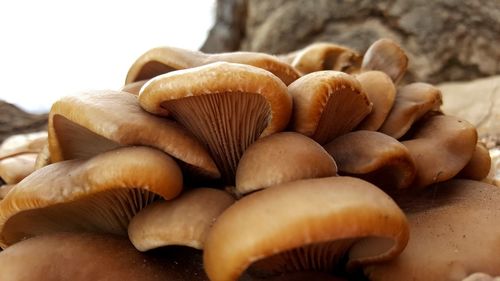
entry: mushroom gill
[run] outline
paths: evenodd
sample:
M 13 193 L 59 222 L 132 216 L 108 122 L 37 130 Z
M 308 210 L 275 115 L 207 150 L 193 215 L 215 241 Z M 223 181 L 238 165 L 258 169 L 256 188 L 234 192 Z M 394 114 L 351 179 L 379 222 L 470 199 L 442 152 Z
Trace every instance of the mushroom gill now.
M 233 183 L 237 165 L 243 153 L 248 146 L 262 136 L 269 135 L 284 129 L 289 121 L 292 109 L 292 100 L 284 83 L 271 73 L 256 67 L 239 64 L 220 62 L 194 68 L 163 74 L 151 80 L 143 87 L 139 96 L 139 100 L 142 107 L 149 112 L 160 115 L 170 115 L 189 130 L 208 147 L 218 167 L 227 183 Z

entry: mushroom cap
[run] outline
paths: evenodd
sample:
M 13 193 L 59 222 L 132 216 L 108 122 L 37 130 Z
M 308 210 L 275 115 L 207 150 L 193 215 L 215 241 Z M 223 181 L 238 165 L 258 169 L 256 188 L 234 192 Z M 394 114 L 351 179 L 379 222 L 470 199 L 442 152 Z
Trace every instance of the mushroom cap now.
M 360 83 L 351 75 L 336 71 L 318 71 L 303 76 L 288 86 L 288 89 L 293 98 L 294 107 L 292 119 L 290 126 L 292 130 L 310 137 L 321 144 L 327 143 L 336 137 L 350 131 L 354 128 L 370 113 L 372 106 L 366 95 L 362 90 Z
M 426 83 L 421 83 L 419 82 L 406 85 L 398 90 L 394 104 L 387 118 L 383 124 L 379 129 L 379 131 L 392 137 L 398 139 L 402 137 L 410 128 L 412 125 L 430 111 L 438 111 L 442 103 L 442 96 L 440 90 L 434 86 Z
M 355 76 L 360 83 L 363 90 L 366 94 L 368 98 L 373 104 L 372 110 L 358 126 L 357 129 L 362 130 L 370 130 L 375 131 L 379 129 L 385 121 L 391 110 L 395 101 L 396 95 L 396 89 L 393 82 L 388 75 L 380 71 L 368 71 Z
M 222 62 L 218 62 L 198 67 L 164 74 L 156 77 L 148 82 L 142 89 L 139 98 L 142 108 L 154 114 L 165 115 L 172 114 L 174 118 L 185 126 L 208 147 L 226 181 L 233 182 L 237 164 L 244 150 L 259 137 L 282 131 L 288 124 L 292 109 L 292 100 L 284 83 L 270 72 L 259 68 L 247 65 Z
M 474 152 L 477 141 L 477 132 L 473 125 L 464 120 L 450 116 L 434 116 L 422 121 L 417 127 L 413 135 L 413 139 L 402 142 L 409 150 L 416 164 L 417 172 L 412 186 L 417 188 L 429 186 L 430 184 L 444 181 L 450 179 L 459 173 L 466 165 L 470 160 Z
M 4 183 L 0 178 L 0 202 L 6 196 L 15 185 L 10 185 L 4 184 Z
M 332 43 L 318 42 L 319 43 L 314 43 L 297 52 L 294 56 L 294 58 L 291 63 L 293 67 L 303 74 L 307 74 L 313 72 L 325 70 L 332 70 L 348 72 L 359 69 L 362 58 L 357 52 L 349 48 Z
M 471 158 L 465 167 L 459 172 L 458 177 L 463 178 L 475 180 L 481 180 L 487 177 L 490 171 L 491 167 L 491 163 L 492 163 L 489 151 L 483 143 L 477 143 L 474 151 Z
M 366 267 L 365 272 L 369 279 L 374 281 L 411 280 L 460 280 L 475 272 L 482 272 L 496 276 L 500 275 L 500 260 L 497 255 L 500 250 L 500 223 L 498 225 L 500 193 L 500 188 L 482 182 L 467 180 L 453 180 L 431 186 L 420 193 L 407 198 L 407 202 L 401 202 L 400 206 L 405 210 L 410 224 L 410 241 L 400 256 L 391 261 Z
M 404 50 L 395 42 L 389 39 L 384 38 L 376 41 L 367 49 L 362 60 L 361 71 L 378 70 L 384 72 L 393 80 L 395 84 L 399 82 L 404 75 L 408 66 L 408 58 Z
M 278 274 L 284 271 L 327 270 L 333 268 L 346 251 L 350 251 L 348 264 L 363 264 L 390 259 L 397 255 L 404 247 L 408 238 L 408 228 L 405 216 L 389 196 L 373 185 L 359 179 L 347 177 L 331 177 L 329 178 L 301 180 L 267 188 L 244 197 L 230 207 L 217 219 L 206 240 L 204 252 L 204 263 L 206 272 L 210 279 L 220 281 L 235 280 L 250 266 L 256 262 L 263 263 L 268 258 L 274 259 L 268 265 L 273 272 Z M 380 240 L 389 241 L 377 249 L 373 248 L 373 243 L 379 244 Z M 363 247 L 355 247 L 361 243 Z M 295 253 L 302 253 L 302 257 Z
M 292 181 L 303 179 L 335 176 L 337 173 L 337 167 L 333 158 L 317 143 L 304 135 L 292 132 L 281 132 L 258 140 L 247 148 L 240 160 L 236 173 L 236 192 L 241 195 L 271 186 Z
M 141 80 L 127 84 L 122 87 L 121 87 L 119 91 L 124 92 L 126 92 L 137 96 L 140 92 L 140 90 L 144 84 L 145 84 L 150 80 L 148 79 L 144 79 L 146 80 Z
M 339 171 L 348 175 L 359 177 L 387 191 L 398 188 L 406 188 L 413 182 L 416 172 L 415 164 L 409 150 L 402 144 L 395 139 L 379 132 L 361 130 L 348 133 L 337 138 L 325 146 L 326 151 L 337 161 Z
M 129 220 L 141 209 L 159 196 L 169 200 L 175 197 L 182 191 L 182 173 L 173 159 L 166 154 L 156 149 L 144 147 L 126 147 L 106 152 L 86 160 L 73 160 L 52 164 L 34 172 L 15 186 L 0 203 L 0 246 L 5 247 L 31 236 L 60 231 L 77 231 L 104 232 L 126 235 Z
M 89 157 L 120 146 L 133 145 L 142 145 L 154 147 L 164 151 L 181 162 L 189 168 L 210 177 L 219 177 L 220 173 L 205 147 L 190 133 L 176 122 L 154 116 L 142 110 L 135 96 L 129 93 L 113 91 L 94 91 L 65 97 L 53 104 L 49 117 L 49 149 L 52 163 L 66 160 Z
M 51 158 L 49 149 L 49 145 L 47 142 L 45 145 L 40 152 L 39 152 L 35 161 L 34 169 L 36 170 L 48 165 L 51 164 Z
M 20 154 L 27 153 L 38 153 L 43 147 L 47 142 L 47 132 L 43 131 L 34 133 L 20 134 L 11 136 L 3 141 L 0 146 L 0 160 L 13 156 Z
M 2 267 L 0 274 L 0 281 L 26 281 L 39 280 L 64 281 L 68 280 L 79 281 L 87 280 L 100 281 L 119 281 L 123 280 L 136 281 L 183 281 L 187 280 L 194 281 L 208 281 L 201 265 L 201 258 L 199 253 L 187 252 L 173 252 L 163 256 L 155 255 L 148 255 L 136 251 L 127 239 L 120 236 L 84 233 L 59 233 L 35 237 L 18 243 L 0 253 L 0 263 Z
M 0 178 L 7 184 L 15 184 L 19 182 L 34 171 L 35 167 L 35 162 L 37 157 L 37 153 L 23 153 L 10 157 L 0 160 Z
M 145 251 L 155 248 L 172 245 L 188 246 L 198 249 L 202 249 L 209 229 L 220 214 L 236 200 L 228 193 L 222 190 L 207 188 L 197 188 L 180 195 L 175 200 L 169 201 L 160 201 L 153 203 L 142 210 L 131 220 L 128 230 L 129 238 L 135 247 L 141 251 Z

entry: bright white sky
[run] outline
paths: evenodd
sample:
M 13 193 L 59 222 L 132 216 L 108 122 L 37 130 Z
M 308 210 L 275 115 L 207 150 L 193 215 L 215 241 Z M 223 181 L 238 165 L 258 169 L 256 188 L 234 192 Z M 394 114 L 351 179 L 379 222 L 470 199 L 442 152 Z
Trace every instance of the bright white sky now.
M 27 110 L 39 112 L 49 110 L 52 103 L 60 97 L 65 95 L 93 89 L 117 89 L 122 86 L 128 69 L 137 57 L 149 49 L 157 46 L 168 45 L 196 50 L 201 47 L 213 22 L 215 7 L 215 0 L 191 0 L 173 1 L 167 0 L 115 1 L 93 0 L 78 1 L 46 0 L 0 1 L 0 99 L 16 104 Z

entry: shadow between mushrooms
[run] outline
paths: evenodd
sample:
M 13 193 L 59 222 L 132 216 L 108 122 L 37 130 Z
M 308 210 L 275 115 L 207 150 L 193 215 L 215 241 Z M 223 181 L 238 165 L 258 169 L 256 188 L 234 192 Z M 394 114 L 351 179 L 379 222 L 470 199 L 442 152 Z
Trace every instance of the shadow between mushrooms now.
M 150 80 L 142 89 L 139 98 L 141 106 L 149 112 L 164 116 L 170 115 L 200 139 L 209 149 L 226 182 L 230 184 L 234 183 L 235 170 L 241 156 L 247 147 L 261 136 L 269 135 L 283 130 L 289 121 L 292 109 L 292 100 L 287 91 L 285 84 L 270 72 L 251 66 L 231 63 L 219 62 L 199 67 L 167 73 Z
M 174 160 L 166 154 L 158 150 L 145 147 L 124 147 L 107 152 L 86 160 L 73 160 L 52 164 L 36 171 L 15 186 L 0 203 L 0 245 L 4 248 L 29 237 L 48 233 L 65 231 L 74 232 L 102 232 L 126 235 L 129 222 L 136 213 L 150 203 L 159 198 L 172 199 L 180 193 L 182 188 L 182 174 Z

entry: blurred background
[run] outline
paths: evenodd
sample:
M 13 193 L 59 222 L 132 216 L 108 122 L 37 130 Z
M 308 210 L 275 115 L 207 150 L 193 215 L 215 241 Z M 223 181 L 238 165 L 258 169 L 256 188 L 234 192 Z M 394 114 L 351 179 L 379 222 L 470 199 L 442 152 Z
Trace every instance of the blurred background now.
M 387 37 L 399 42 L 407 52 L 410 60 L 409 69 L 404 82 L 420 81 L 438 84 L 444 95 L 444 109 L 448 113 L 462 116 L 477 126 L 481 135 L 497 146 L 500 132 L 500 47 L 500 0 L 458 0 L 383 0 L 379 1 L 361 0 L 247 0 L 123 1 L 119 2 L 91 0 L 85 1 L 48 1 L 21 0 L 0 2 L 0 20 L 2 40 L 0 47 L 0 75 L 2 83 L 0 98 L 8 103 L 0 103 L 0 141 L 6 134 L 35 130 L 45 125 L 46 114 L 52 103 L 61 96 L 94 89 L 117 89 L 122 86 L 128 69 L 137 57 L 153 47 L 167 45 L 208 52 L 221 52 L 243 50 L 282 54 L 301 48 L 315 41 L 329 41 L 349 46 L 363 53 L 371 43 L 380 38 Z M 34 114 L 27 114 L 10 104 Z

